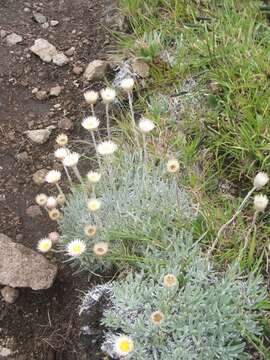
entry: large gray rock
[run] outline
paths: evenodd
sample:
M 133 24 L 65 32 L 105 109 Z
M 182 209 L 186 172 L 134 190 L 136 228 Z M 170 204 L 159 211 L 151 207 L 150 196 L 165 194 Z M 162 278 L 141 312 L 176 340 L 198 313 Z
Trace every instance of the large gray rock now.
M 3 234 L 0 234 L 0 284 L 10 286 L 14 288 L 29 287 L 35 290 L 47 289 L 52 286 L 52 285 L 57 273 L 57 267 L 51 263 L 42 255 L 20 244 L 13 242 L 10 238 Z
M 95 60 L 91 62 L 90 62 L 86 68 L 84 73 L 84 77 L 87 81 L 96 80 L 100 80 L 104 77 L 108 64 L 106 61 L 100 60 Z

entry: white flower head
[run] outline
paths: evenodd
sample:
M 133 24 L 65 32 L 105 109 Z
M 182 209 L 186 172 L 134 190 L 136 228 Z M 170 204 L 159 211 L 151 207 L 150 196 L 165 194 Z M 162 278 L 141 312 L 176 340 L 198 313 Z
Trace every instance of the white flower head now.
M 99 242 L 95 244 L 93 248 L 93 252 L 98 256 L 102 256 L 106 255 L 106 254 L 108 251 L 108 243 L 104 242 Z
M 133 89 L 134 85 L 134 79 L 130 77 L 128 78 L 126 78 L 121 81 L 120 86 L 124 91 L 129 92 Z
M 146 118 L 142 118 L 139 122 L 138 126 L 139 128 L 143 133 L 147 133 L 151 131 L 155 128 L 155 124 L 151 120 Z
M 267 174 L 263 172 L 260 172 L 255 176 L 254 181 L 253 183 L 255 188 L 257 189 L 261 189 L 263 187 L 268 183 L 269 179 L 268 175 Z
M 99 199 L 93 198 L 89 200 L 88 199 L 87 206 L 90 211 L 95 212 L 99 210 L 101 206 L 101 201 Z
M 87 237 L 91 237 L 95 236 L 97 229 L 95 225 L 89 225 L 91 224 L 87 225 L 84 228 L 84 232 Z
M 85 118 L 84 118 L 82 122 L 82 125 L 86 130 L 91 131 L 95 130 L 99 127 L 100 121 L 94 116 L 89 116 Z
M 58 135 L 56 139 L 56 143 L 61 146 L 65 146 L 68 142 L 68 137 L 67 135 L 62 133 L 63 134 Z
M 61 172 L 57 170 L 52 170 L 48 172 L 45 178 L 46 182 L 54 184 L 60 181 L 61 177 Z
M 91 105 L 97 104 L 96 103 L 97 101 L 99 96 L 98 92 L 91 90 L 84 92 L 84 96 L 86 103 L 87 103 Z
M 163 321 L 165 317 L 164 318 L 164 314 L 160 311 L 156 311 L 151 314 L 151 319 L 152 323 L 156 325 L 160 325 Z
M 49 251 L 52 247 L 52 240 L 48 238 L 44 238 L 40 240 L 39 241 L 37 245 L 37 248 L 40 252 L 45 253 Z
M 178 283 L 178 281 L 175 275 L 171 274 L 167 274 L 164 276 L 163 283 L 166 288 L 168 288 L 175 287 Z
M 109 103 L 113 102 L 116 96 L 116 91 L 114 89 L 110 88 L 104 88 L 106 89 L 102 89 L 100 93 L 103 101 L 105 104 L 109 104 Z
M 56 159 L 57 157 L 57 159 L 62 161 L 70 152 L 67 148 L 63 147 L 58 148 L 56 151 L 55 149 L 54 155 Z
M 111 141 L 104 141 L 97 145 L 97 152 L 101 155 L 110 155 L 114 153 L 117 149 L 118 145 Z
M 47 200 L 46 207 L 49 209 L 53 209 L 57 207 L 57 199 L 55 197 L 51 196 L 50 197 L 49 196 Z
M 72 257 L 76 257 L 81 255 L 86 249 L 86 245 L 83 240 L 77 239 L 75 239 L 68 244 L 67 243 L 66 250 L 68 255 Z
M 63 160 L 63 165 L 66 167 L 72 167 L 77 165 L 80 157 L 80 154 L 79 154 L 75 152 L 70 152 Z
M 101 178 L 101 174 L 97 172 L 93 171 L 89 171 L 87 174 L 87 178 L 88 180 L 91 184 L 95 184 L 99 182 Z
M 116 354 L 120 357 L 124 357 L 130 354 L 134 349 L 134 345 L 133 341 L 130 337 L 123 335 L 115 337 L 114 350 Z
M 48 197 L 46 196 L 48 195 L 41 193 L 43 194 L 38 194 L 35 199 L 37 204 L 42 207 L 46 205 Z
M 261 194 L 254 196 L 254 207 L 256 211 L 258 211 L 263 212 L 266 208 L 267 206 L 269 201 L 267 196 L 262 194 Z
M 178 160 L 174 159 L 172 159 L 168 161 L 166 167 L 167 167 L 167 171 L 170 173 L 174 173 L 178 172 L 178 171 L 180 167 Z
M 49 210 L 48 214 L 51 220 L 56 221 L 57 221 L 61 218 L 62 214 L 57 208 L 52 208 L 54 209 Z

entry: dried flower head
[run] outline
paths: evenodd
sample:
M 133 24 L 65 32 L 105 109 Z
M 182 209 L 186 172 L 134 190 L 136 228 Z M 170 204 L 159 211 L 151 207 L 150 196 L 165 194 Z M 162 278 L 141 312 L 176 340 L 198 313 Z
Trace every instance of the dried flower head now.
M 61 177 L 61 172 L 57 170 L 52 170 L 48 172 L 45 178 L 46 182 L 54 184 L 60 181 Z
M 120 86 L 124 91 L 129 92 L 133 89 L 134 85 L 134 79 L 130 77 L 128 78 L 126 78 L 121 81 Z
M 56 139 L 56 143 L 60 146 L 65 146 L 68 142 L 68 137 L 67 135 L 62 133 L 63 134 L 58 135 Z
M 144 133 L 147 133 L 151 131 L 155 128 L 155 124 L 150 119 L 142 118 L 139 122 L 138 126 L 140 130 Z
M 57 159 L 62 161 L 70 152 L 67 148 L 61 147 L 54 151 L 55 158 L 57 158 Z
M 50 197 L 49 196 L 47 200 L 46 207 L 49 209 L 53 209 L 57 207 L 57 199 L 55 197 L 51 196 Z
M 130 354 L 134 349 L 134 345 L 133 341 L 130 337 L 123 335 L 122 335 L 115 338 L 114 350 L 116 354 L 120 357 L 124 357 Z
M 48 238 L 53 242 L 51 243 L 58 243 L 60 238 L 60 236 L 58 232 L 51 232 L 48 234 Z
M 33 180 L 37 185 L 41 185 L 45 183 L 45 179 L 47 172 L 47 170 L 45 169 L 41 169 L 39 170 L 33 174 Z
M 66 250 L 68 255 L 74 257 L 80 256 L 86 249 L 86 245 L 85 244 L 82 240 L 78 239 L 75 239 L 68 244 L 67 243 Z
M 73 167 L 77 165 L 80 157 L 80 154 L 79 154 L 75 152 L 70 152 L 63 160 L 63 165 L 66 167 Z
M 103 101 L 105 104 L 109 104 L 109 103 L 113 102 L 116 96 L 116 91 L 114 89 L 110 88 L 104 88 L 106 89 L 102 89 L 100 93 Z
M 58 194 L 57 199 L 57 203 L 61 206 L 65 204 L 66 200 L 66 198 L 64 194 Z
M 43 194 L 38 194 L 35 199 L 36 202 L 39 206 L 44 207 L 46 205 L 48 197 L 46 196 L 48 195 L 41 193 Z
M 91 90 L 84 92 L 84 97 L 87 104 L 92 105 L 96 104 L 97 101 L 99 96 L 98 92 Z
M 56 221 L 58 221 L 61 217 L 61 212 L 56 208 L 55 208 L 51 210 L 50 209 L 48 213 L 51 220 Z
M 178 172 L 178 171 L 180 167 L 178 160 L 174 159 L 172 159 L 168 161 L 166 167 L 167 167 L 167 171 L 170 173 L 174 173 Z
M 99 242 L 95 244 L 93 248 L 93 253 L 94 251 L 95 255 L 100 256 L 104 256 L 108 251 L 108 243 L 104 242 Z
M 269 201 L 267 196 L 262 194 L 261 194 L 254 196 L 254 207 L 256 211 L 263 212 L 266 208 L 268 204 Z
M 96 226 L 94 225 L 86 225 L 84 228 L 84 232 L 87 237 L 91 237 L 95 236 L 97 229 L 96 231 Z
M 101 206 L 101 201 L 99 199 L 93 198 L 91 199 L 87 202 L 87 206 L 90 211 L 95 212 L 99 210 Z
M 178 281 L 175 275 L 171 274 L 167 274 L 164 276 L 163 283 L 166 288 L 170 288 L 176 286 L 178 283 Z
M 114 153 L 117 149 L 117 144 L 116 144 L 111 141 L 104 141 L 97 145 L 97 152 L 101 155 L 110 155 Z
M 90 183 L 93 184 L 94 184 L 100 181 L 101 175 L 100 173 L 92 171 L 89 171 L 87 174 L 87 178 Z
M 269 178 L 267 174 L 263 172 L 259 172 L 255 177 L 254 179 L 254 183 L 253 183 L 255 188 L 258 189 L 260 189 L 268 183 L 269 179 Z
M 87 130 L 89 131 L 93 131 L 97 129 L 99 127 L 100 121 L 94 116 L 89 116 L 85 118 L 84 118 L 82 122 L 82 126 Z
M 49 251 L 52 247 L 52 240 L 48 238 L 44 238 L 40 240 L 39 241 L 37 245 L 37 248 L 40 252 L 45 253 Z
M 160 325 L 163 321 L 164 319 L 164 315 L 163 313 L 159 311 L 156 311 L 151 314 L 151 319 L 152 323 L 156 325 Z

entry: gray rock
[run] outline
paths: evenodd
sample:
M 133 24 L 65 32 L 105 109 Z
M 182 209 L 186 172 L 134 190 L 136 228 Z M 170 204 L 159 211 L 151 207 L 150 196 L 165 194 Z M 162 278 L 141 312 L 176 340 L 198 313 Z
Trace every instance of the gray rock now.
M 45 29 L 49 28 L 49 24 L 50 23 L 46 22 L 42 24 L 41 23 L 41 27 L 44 29 Z
M 84 74 L 84 78 L 88 81 L 96 80 L 100 80 L 104 77 L 108 64 L 106 61 L 100 60 L 95 60 L 91 62 L 90 62 L 85 70 Z
M 1 294 L 2 296 L 6 302 L 11 304 L 15 303 L 15 302 L 19 296 L 19 290 L 9 286 L 5 286 L 5 287 L 1 289 Z
M 50 89 L 50 91 L 49 95 L 53 97 L 55 97 L 59 96 L 62 90 L 62 87 L 58 85 L 53 87 Z
M 12 353 L 13 352 L 9 349 L 0 345 L 0 359 L 10 356 Z
M 31 140 L 36 143 L 41 144 L 45 143 L 48 140 L 51 133 L 54 128 L 55 130 L 55 126 L 50 126 L 44 129 L 32 130 L 28 130 L 24 132 L 30 140 Z
M 37 91 L 34 93 L 36 98 L 41 101 L 46 100 L 48 96 L 47 97 L 47 92 L 43 90 L 38 90 L 40 91 Z M 33 91 L 32 92 L 33 94 Z
M 10 46 L 16 45 L 18 43 L 22 42 L 23 39 L 22 36 L 15 34 L 17 33 L 13 33 L 9 35 L 6 38 L 6 43 Z
M 0 38 L 2 39 L 6 37 L 7 33 L 6 31 L 2 29 L 1 31 L 0 29 Z
M 38 12 L 33 12 L 33 16 L 35 20 L 37 23 L 42 24 L 46 23 L 47 19 L 46 16 L 45 16 L 42 14 Z
M 35 290 L 46 289 L 52 286 L 52 285 L 57 273 L 57 267 L 49 262 L 44 256 L 28 248 L 23 245 L 14 243 L 10 238 L 3 234 L 0 234 L 0 256 L 1 260 L 0 265 L 0 284 L 7 285 L 16 288 L 29 287 Z
M 81 66 L 75 65 L 73 68 L 73 73 L 77 75 L 79 75 L 83 72 L 83 68 Z
M 16 157 L 18 160 L 23 161 L 27 161 L 28 159 L 28 153 L 25 151 L 22 152 L 17 154 Z
M 29 50 L 38 56 L 45 62 L 51 62 L 54 56 L 56 56 L 58 52 L 57 51 L 56 47 L 50 43 L 46 40 L 41 38 L 37 39 L 36 38 L 34 45 Z
M 58 126 L 58 128 L 65 130 L 71 130 L 73 127 L 73 122 L 68 118 L 63 118 L 59 121 Z
M 147 63 L 137 59 L 133 61 L 131 65 L 132 67 L 133 72 L 137 75 L 142 78 L 146 78 L 149 77 L 149 73 L 150 69 L 149 65 Z
M 69 49 L 65 51 L 65 54 L 68 56 L 72 56 L 73 55 L 75 51 L 75 47 L 70 47 Z
M 61 66 L 66 65 L 69 61 L 69 60 L 64 53 L 60 52 L 55 55 L 54 55 L 52 60 L 54 64 L 58 65 L 56 66 Z
M 59 23 L 59 21 L 55 20 L 51 20 L 50 23 L 51 26 L 53 27 L 58 25 Z
M 43 215 L 41 210 L 39 206 L 37 205 L 32 205 L 26 209 L 26 213 L 29 217 L 34 218 L 40 216 L 42 216 Z

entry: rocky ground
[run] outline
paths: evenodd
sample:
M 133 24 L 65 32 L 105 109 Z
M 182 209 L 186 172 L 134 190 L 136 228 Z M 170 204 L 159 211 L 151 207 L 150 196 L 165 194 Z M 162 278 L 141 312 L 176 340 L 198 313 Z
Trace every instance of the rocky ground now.
M 83 91 L 88 88 L 99 89 L 101 85 L 99 81 L 107 67 L 105 63 L 94 63 L 94 70 L 92 65 L 88 66 L 93 60 L 107 60 L 111 47 L 110 35 L 106 29 L 121 25 L 112 1 L 108 0 L 48 0 L 44 2 L 13 0 L 1 0 L 0 5 L 0 171 L 0 233 L 7 235 L 16 242 L 34 249 L 38 240 L 57 228 L 35 205 L 34 199 L 37 193 L 48 190 L 46 186 L 34 184 L 33 177 L 40 170 L 55 167 L 53 156 L 55 137 L 61 132 L 65 132 L 72 140 L 72 147 L 76 149 L 82 145 L 76 141 L 83 136 L 80 127 L 80 121 L 87 110 L 82 100 Z M 14 304 L 9 304 L 0 298 L 0 359 L 26 360 L 87 359 L 78 337 L 79 331 L 77 308 L 81 293 L 92 284 L 85 275 L 72 276 L 72 270 L 53 256 L 50 261 L 58 266 L 58 273 L 54 286 L 47 290 L 21 289 L 18 298 Z M 101 358 L 93 345 L 89 358 L 93 360 Z

